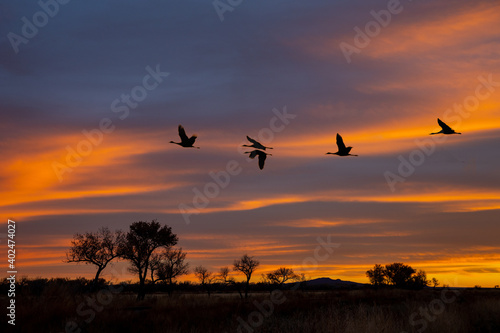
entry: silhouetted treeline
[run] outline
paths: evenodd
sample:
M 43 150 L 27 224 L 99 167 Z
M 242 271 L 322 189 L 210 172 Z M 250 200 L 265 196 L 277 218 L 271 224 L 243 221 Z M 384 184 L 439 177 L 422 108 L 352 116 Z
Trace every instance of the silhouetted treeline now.
M 369 279 L 371 284 L 377 287 L 387 286 L 391 286 L 399 288 L 412 289 L 421 289 L 427 286 L 432 282 L 427 279 L 425 271 L 421 270 L 416 270 L 410 266 L 403 263 L 392 263 L 384 266 L 377 264 L 371 269 L 366 272 L 366 275 Z M 437 286 L 437 280 L 433 279 L 433 283 L 435 280 L 434 286 Z
M 40 296 L 48 294 L 53 294 L 56 296 L 62 289 L 70 295 L 82 294 L 91 292 L 95 286 L 100 290 L 110 284 L 101 278 L 96 282 L 92 279 L 88 279 L 81 277 L 75 279 L 63 278 L 38 278 L 30 279 L 26 277 L 23 277 L 16 281 L 16 294 L 36 296 Z M 9 288 L 9 282 L 5 278 L 1 281 L 0 288 L 0 292 L 6 295 Z
M 256 284 L 250 282 L 253 274 L 261 262 L 246 254 L 239 259 L 234 260 L 231 270 L 244 276 L 243 282 L 236 282 L 234 278 L 229 275 L 230 267 L 222 267 L 218 273 L 214 273 L 201 265 L 194 268 L 194 275 L 200 281 L 198 285 L 187 282 L 179 284 L 176 279 L 181 276 L 189 273 L 189 265 L 186 261 L 186 253 L 180 248 L 174 249 L 179 239 L 169 226 L 160 224 L 155 219 L 150 222 L 137 221 L 131 224 L 127 233 L 119 230 L 112 232 L 106 227 L 101 228 L 96 232 L 89 232 L 82 234 L 75 234 L 69 250 L 66 254 L 68 262 L 85 263 L 95 265 L 97 270 L 93 282 L 89 283 L 86 279 L 80 281 L 79 288 L 80 292 L 90 291 L 102 288 L 101 273 L 113 260 L 127 260 L 130 264 L 129 271 L 137 275 L 139 282 L 135 284 L 128 284 L 125 290 L 136 292 L 138 300 L 143 300 L 146 293 L 157 292 L 166 292 L 170 294 L 177 290 L 185 292 L 206 292 L 209 296 L 215 292 L 238 292 L 241 298 L 248 298 L 248 292 L 257 291 L 289 288 L 290 282 L 295 282 L 294 290 L 308 288 L 304 274 L 298 275 L 291 268 L 281 267 L 275 271 L 262 274 L 262 282 Z M 396 262 L 384 266 L 377 264 L 365 273 L 374 287 L 390 286 L 408 289 L 421 289 L 431 284 L 435 287 L 439 284 L 436 279 L 428 280 L 425 271 L 415 269 L 408 265 Z M 33 289 L 36 283 L 40 283 L 44 281 L 33 282 Z
M 95 284 L 93 279 L 89 279 L 82 277 L 73 279 L 65 278 L 29 278 L 23 277 L 17 281 L 16 290 L 17 295 L 28 296 L 34 296 L 57 297 L 66 296 L 73 297 L 80 294 L 88 294 L 111 288 L 115 290 L 120 289 L 120 294 L 136 294 L 140 291 L 140 286 L 139 282 L 127 282 L 113 283 L 102 278 Z M 306 281 L 301 281 L 288 283 L 278 286 L 275 283 L 261 282 L 248 284 L 248 293 L 256 293 L 269 292 L 278 288 L 282 290 L 294 290 L 305 291 L 324 290 L 347 289 L 357 289 L 363 287 L 357 286 L 338 287 L 328 286 L 308 285 Z M 196 283 L 188 281 L 176 283 L 172 285 L 164 281 L 153 283 L 148 281 L 144 287 L 146 293 L 162 293 L 166 294 L 179 293 L 207 293 L 206 286 Z M 211 294 L 228 293 L 244 293 L 246 282 L 235 282 L 230 284 L 215 282 L 209 285 Z M 0 293 L 7 294 L 9 287 L 9 282 L 4 278 L 0 283 Z
M 171 294 L 176 287 L 176 278 L 189 272 L 189 265 L 185 260 L 187 254 L 180 249 L 172 248 L 178 243 L 178 238 L 169 226 L 160 224 L 155 219 L 150 222 L 138 221 L 131 224 L 127 233 L 119 230 L 112 232 L 106 227 L 102 227 L 96 232 L 76 233 L 66 254 L 66 262 L 72 262 L 90 264 L 96 266 L 96 273 L 90 289 L 96 290 L 101 272 L 114 260 L 127 260 L 130 264 L 129 271 L 137 275 L 139 280 L 137 289 L 137 300 L 143 300 L 146 293 L 161 287 Z M 228 276 L 229 268 L 224 266 L 218 274 L 208 271 L 204 266 L 197 266 L 193 272 L 200 282 L 201 287 L 210 295 L 214 288 L 229 290 L 234 288 L 242 298 L 248 296 L 250 281 L 254 272 L 259 265 L 259 261 L 245 254 L 239 259 L 233 261 L 233 271 L 241 273 L 245 276 L 245 282 L 235 282 L 234 278 Z M 287 280 L 296 276 L 291 269 L 283 268 L 283 271 L 278 271 L 270 275 L 270 280 L 282 284 Z

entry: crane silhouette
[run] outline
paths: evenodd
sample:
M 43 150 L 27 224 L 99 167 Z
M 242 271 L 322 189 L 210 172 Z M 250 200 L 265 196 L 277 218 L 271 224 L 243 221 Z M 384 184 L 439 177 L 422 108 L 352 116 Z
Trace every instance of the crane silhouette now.
M 359 156 L 357 155 L 350 154 L 352 147 L 346 147 L 341 136 L 337 133 L 336 138 L 336 143 L 338 147 L 338 151 L 334 153 L 330 152 L 325 153 L 328 154 L 335 154 L 339 156 Z
M 169 142 L 175 144 L 188 148 L 195 148 L 199 149 L 201 147 L 194 147 L 193 145 L 197 137 L 197 135 L 192 135 L 189 139 L 186 133 L 184 127 L 181 125 L 179 125 L 178 128 L 179 135 L 181 140 L 181 142 L 177 142 L 171 141 Z
M 271 147 L 267 147 L 263 145 L 259 142 L 253 139 L 248 136 L 246 136 L 248 141 L 252 143 L 252 145 L 242 145 L 242 147 L 251 147 L 264 150 L 269 149 L 274 149 Z
M 257 156 L 258 156 L 258 160 L 259 168 L 262 170 L 264 168 L 264 164 L 268 154 L 272 156 L 272 154 L 267 153 L 260 150 L 254 150 L 250 152 L 244 152 L 250 155 L 248 156 L 253 159 Z
M 433 133 L 430 133 L 430 135 L 438 134 L 442 133 L 443 134 L 449 135 L 450 134 L 462 134 L 457 132 L 456 132 L 450 127 L 438 118 L 437 120 L 440 127 L 442 128 L 441 131 Z

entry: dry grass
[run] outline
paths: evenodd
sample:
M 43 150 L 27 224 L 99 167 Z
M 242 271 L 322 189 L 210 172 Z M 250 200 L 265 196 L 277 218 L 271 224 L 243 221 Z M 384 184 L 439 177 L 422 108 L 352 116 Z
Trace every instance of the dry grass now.
M 241 332 L 302 332 L 306 333 L 329 332 L 377 332 L 440 332 L 500 332 L 500 290 L 461 290 L 458 295 L 450 292 L 446 296 L 454 299 L 440 308 L 443 293 L 439 290 L 406 291 L 402 290 L 366 290 L 310 292 L 285 292 L 283 304 L 273 304 L 273 309 L 265 314 L 260 313 L 254 302 L 270 304 L 270 293 L 253 294 L 249 300 L 242 301 L 237 295 L 231 297 L 215 294 L 210 298 L 205 294 L 148 295 L 144 301 L 138 303 L 133 294 L 120 293 L 113 295 L 110 303 L 101 307 L 98 302 L 93 310 L 86 302 L 90 299 L 99 300 L 98 294 L 75 293 L 71 288 L 54 285 L 37 295 L 17 295 L 17 318 L 15 330 L 10 329 L 5 332 L 64 332 L 65 324 L 74 321 L 79 327 L 67 332 L 93 332 L 97 333 L 124 332 L 178 333 L 201 332 L 207 333 L 238 332 L 239 325 Z M 433 305 L 437 306 L 429 319 L 421 321 L 423 317 L 418 314 L 421 309 L 429 309 Z M 257 321 L 253 326 L 240 326 L 242 321 L 248 322 L 249 316 Z M 417 313 L 412 326 L 410 319 L 413 313 Z M 109 299 L 100 298 L 107 303 Z

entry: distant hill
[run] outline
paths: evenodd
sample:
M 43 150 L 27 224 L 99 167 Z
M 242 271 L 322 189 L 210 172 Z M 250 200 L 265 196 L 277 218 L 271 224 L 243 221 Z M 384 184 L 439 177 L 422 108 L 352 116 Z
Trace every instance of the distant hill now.
M 339 279 L 333 279 L 326 277 L 321 277 L 323 278 L 318 278 L 306 281 L 306 288 L 325 288 L 329 289 L 356 288 L 367 286 L 367 284 L 360 283 L 348 281 L 344 281 Z M 293 284 L 292 282 L 288 284 Z

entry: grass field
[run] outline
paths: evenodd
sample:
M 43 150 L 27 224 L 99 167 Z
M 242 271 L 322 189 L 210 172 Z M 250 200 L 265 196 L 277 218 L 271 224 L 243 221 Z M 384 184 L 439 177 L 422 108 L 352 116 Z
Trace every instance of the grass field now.
M 237 293 L 214 293 L 209 297 L 203 293 L 148 294 L 144 301 L 137 302 L 133 294 L 115 287 L 106 287 L 95 293 L 80 293 L 65 285 L 46 286 L 39 294 L 24 291 L 17 295 L 16 326 L 6 325 L 6 320 L 1 324 L 8 329 L 1 332 L 153 332 L 303 332 L 307 333 L 328 332 L 437 332 L 500 332 L 500 289 L 427 289 L 418 291 L 385 289 L 376 290 L 370 289 L 327 291 L 280 291 L 252 293 L 248 300 L 242 300 Z M 7 297 L 2 296 L 2 305 Z

